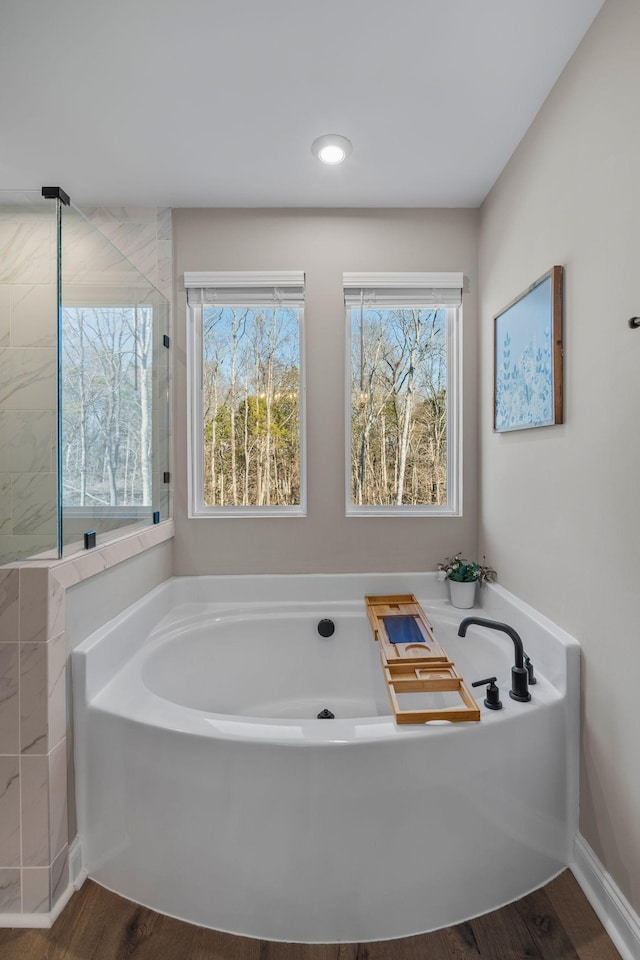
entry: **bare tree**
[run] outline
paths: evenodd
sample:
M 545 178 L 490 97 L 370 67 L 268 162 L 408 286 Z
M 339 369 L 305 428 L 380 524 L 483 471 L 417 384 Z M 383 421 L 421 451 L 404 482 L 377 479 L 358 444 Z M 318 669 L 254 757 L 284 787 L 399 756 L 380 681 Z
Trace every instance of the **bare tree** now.
M 205 489 L 205 503 L 228 505 L 266 505 L 291 502 L 291 497 L 299 496 L 299 487 L 292 478 L 299 473 L 299 418 L 291 413 L 299 407 L 298 380 L 299 340 L 297 312 L 287 308 L 205 307 L 203 322 L 203 391 L 205 448 L 215 460 L 218 478 L 217 491 Z M 290 371 L 295 368 L 296 391 L 292 391 Z
M 445 314 L 443 310 L 411 309 L 368 309 L 353 311 L 356 326 L 352 340 L 352 473 L 354 502 L 362 505 L 440 502 L 446 487 L 446 359 Z
M 90 307 L 66 307 L 63 316 L 63 442 L 65 470 L 64 478 L 65 502 L 84 506 L 93 503 L 117 505 L 136 503 L 152 504 L 151 472 L 152 414 L 151 382 L 153 359 L 153 315 L 151 307 L 116 306 Z

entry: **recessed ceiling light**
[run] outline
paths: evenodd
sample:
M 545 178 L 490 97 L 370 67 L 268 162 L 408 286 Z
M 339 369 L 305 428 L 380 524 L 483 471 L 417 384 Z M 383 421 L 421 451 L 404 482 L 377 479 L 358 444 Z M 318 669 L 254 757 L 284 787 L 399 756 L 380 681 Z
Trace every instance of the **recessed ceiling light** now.
M 325 164 L 334 165 L 343 162 L 351 153 L 353 148 L 351 142 L 346 138 L 342 136 L 333 134 L 328 134 L 318 138 L 312 143 L 311 150 L 314 156 Z

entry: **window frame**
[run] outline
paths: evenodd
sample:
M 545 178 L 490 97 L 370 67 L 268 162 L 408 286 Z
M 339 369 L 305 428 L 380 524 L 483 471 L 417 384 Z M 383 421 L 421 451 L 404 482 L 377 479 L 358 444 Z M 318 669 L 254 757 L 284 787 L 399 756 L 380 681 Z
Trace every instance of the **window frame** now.
M 226 299 L 218 304 L 190 303 L 186 304 L 187 336 L 187 455 L 188 495 L 187 514 L 189 518 L 307 517 L 305 328 L 304 317 L 304 274 L 297 272 L 285 272 L 274 274 L 263 272 L 235 272 L 231 273 L 185 273 L 185 287 L 192 288 L 230 290 L 238 288 L 238 299 Z M 295 306 L 298 311 L 299 355 L 299 441 L 300 503 L 289 505 L 206 505 L 204 499 L 203 321 L 204 305 L 251 307 Z M 249 302 L 242 299 L 242 292 L 267 287 L 279 288 L 288 286 L 302 286 L 302 297 L 294 301 L 261 298 L 259 293 L 250 296 Z
M 345 517 L 462 517 L 462 361 L 463 357 L 462 320 L 462 274 L 456 273 L 424 274 L 392 273 L 344 274 L 345 306 Z M 447 500 L 445 504 L 359 505 L 352 502 L 352 314 L 355 305 L 347 300 L 346 291 L 359 287 L 363 290 L 362 306 L 388 309 L 402 309 L 411 306 L 423 309 L 446 309 L 447 380 Z M 448 289 L 460 291 L 460 303 L 438 302 L 438 293 Z M 384 300 L 376 300 L 376 293 L 384 289 Z M 415 291 L 421 288 L 423 299 Z

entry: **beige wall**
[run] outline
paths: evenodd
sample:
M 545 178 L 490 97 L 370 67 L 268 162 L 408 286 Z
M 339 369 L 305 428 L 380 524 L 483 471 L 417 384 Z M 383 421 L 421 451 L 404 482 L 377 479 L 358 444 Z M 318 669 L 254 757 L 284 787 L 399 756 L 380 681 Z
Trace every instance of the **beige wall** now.
M 173 213 L 178 301 L 175 344 L 175 519 L 174 574 L 189 574 L 432 570 L 439 559 L 457 549 L 475 552 L 477 533 L 477 242 L 478 212 L 465 210 L 413 211 L 385 210 L 182 210 Z M 307 518 L 187 519 L 187 471 L 184 271 L 213 270 L 275 270 L 280 268 L 306 271 L 306 329 L 308 513 Z M 463 271 L 465 276 L 464 315 L 464 516 L 459 518 L 344 518 L 344 315 L 342 271 Z
M 481 315 L 481 545 L 498 569 L 501 583 L 577 636 L 583 646 L 583 716 L 580 830 L 636 910 L 640 910 L 640 754 L 638 746 L 637 688 L 640 675 L 640 331 L 629 330 L 627 319 L 640 311 L 640 59 L 636 51 L 640 32 L 640 4 L 635 0 L 608 1 L 482 208 L 480 252 Z M 492 434 L 493 315 L 555 263 L 565 265 L 565 425 L 499 435 Z

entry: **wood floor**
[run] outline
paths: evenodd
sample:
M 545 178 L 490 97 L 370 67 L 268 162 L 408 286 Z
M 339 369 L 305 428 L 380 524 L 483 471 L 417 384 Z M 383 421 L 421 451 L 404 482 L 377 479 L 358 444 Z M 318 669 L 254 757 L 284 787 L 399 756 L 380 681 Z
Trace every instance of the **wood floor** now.
M 0 930 L 0 960 L 173 960 L 621 960 L 571 873 L 566 871 L 547 886 L 513 904 L 475 920 L 435 932 L 399 940 L 360 944 L 324 945 L 279 944 L 223 934 L 171 919 L 127 901 L 89 881 L 74 895 L 51 930 Z

